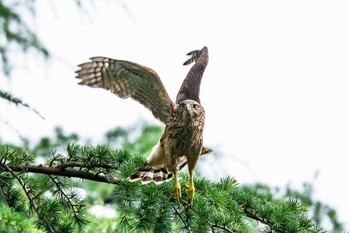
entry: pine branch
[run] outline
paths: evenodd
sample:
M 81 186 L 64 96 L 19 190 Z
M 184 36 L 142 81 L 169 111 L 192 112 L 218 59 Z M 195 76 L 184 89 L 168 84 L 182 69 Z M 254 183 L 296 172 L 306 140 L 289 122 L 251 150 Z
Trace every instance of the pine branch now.
M 225 231 L 225 232 L 234 233 L 237 231 L 232 231 L 228 229 L 225 227 L 215 224 L 213 224 L 211 228 L 212 228 L 212 232 L 214 233 L 215 232 L 215 228 L 218 228 Z
M 74 178 L 79 178 L 87 180 L 95 181 L 100 182 L 112 184 L 117 184 L 120 182 L 117 180 L 110 180 L 106 175 L 102 174 L 95 174 L 88 171 L 78 170 L 75 168 L 82 169 L 99 168 L 103 169 L 112 167 L 113 166 L 108 164 L 92 165 L 85 165 L 73 162 L 69 162 L 67 163 L 63 163 L 56 167 L 52 167 L 40 164 L 38 165 L 28 165 L 16 167 L 10 168 L 17 172 L 28 173 L 36 173 L 48 175 L 53 175 Z
M 29 186 L 20 176 L 16 174 L 14 170 L 6 164 L 2 164 L 3 167 L 9 172 L 10 172 L 12 176 L 16 179 L 23 189 L 25 194 L 27 197 L 30 203 L 30 207 L 34 210 L 38 217 L 39 216 L 41 215 L 39 206 L 36 200 L 35 196 L 32 192 L 31 188 Z M 47 227 L 47 230 L 52 233 L 55 233 L 55 230 L 50 226 L 52 225 L 44 220 Z
M 82 165 L 83 158 L 74 152 L 77 147 L 69 147 L 69 153 L 73 154 L 64 158 L 59 154 L 55 155 L 48 163 L 50 165 L 33 165 L 34 158 L 27 153 L 14 148 L 0 145 L 0 184 L 6 182 L 8 172 L 17 181 L 28 198 L 30 207 L 35 211 L 38 225 L 42 226 L 49 232 L 70 232 L 76 225 L 80 230 L 89 222 L 85 216 L 86 210 L 86 205 L 75 190 L 68 188 L 65 190 L 66 187 L 59 177 L 85 177 L 94 180 L 112 183 L 112 180 L 107 181 L 107 176 L 101 176 L 98 171 L 103 168 L 107 173 L 112 166 L 102 164 L 101 169 L 94 160 L 90 158 L 90 162 L 86 165 Z M 24 176 L 25 173 L 40 173 L 45 175 L 43 176 Z M 48 198 L 43 194 L 53 194 L 53 198 Z M 105 152 L 102 147 L 101 150 L 96 150 L 92 152 Z M 46 177 L 48 180 L 39 180 L 40 177 Z M 80 151 L 89 151 L 89 148 L 84 148 Z M 60 195 L 55 197 L 58 192 Z M 85 155 L 84 159 L 88 159 Z M 59 175 L 56 177 L 53 175 Z
M 13 104 L 22 106 L 31 110 L 40 117 L 40 118 L 45 119 L 37 110 L 33 108 L 28 104 L 24 102 L 20 99 L 13 96 L 9 93 L 5 91 L 0 90 L 0 98 L 2 98 L 8 101 Z
M 0 1 L 0 30 L 2 35 L 2 39 L 0 42 L 0 63 L 2 67 L 2 71 L 5 75 L 9 76 L 11 72 L 12 64 L 11 65 L 10 55 L 14 52 L 18 53 L 17 48 L 21 48 L 24 53 L 31 49 L 37 52 L 45 58 L 49 58 L 49 53 L 48 51 L 27 23 L 28 22 L 24 21 L 18 11 L 19 6 L 14 3 L 9 3 L 4 1 Z M 34 8 L 30 7 L 30 4 L 24 9 L 32 13 Z
M 67 162 L 63 163 L 56 167 L 59 168 L 61 170 L 63 170 L 69 168 L 77 168 L 82 169 L 87 168 L 89 170 L 93 168 L 111 169 L 114 167 L 110 164 L 81 164 L 83 163 L 68 161 L 70 162 Z
M 265 218 L 261 217 L 256 213 L 255 213 L 253 209 L 247 208 L 245 208 L 243 209 L 245 214 L 246 214 L 246 216 L 259 222 L 269 226 L 272 226 L 272 223 L 267 219 L 263 219 Z
M 182 215 L 177 208 L 176 208 L 174 204 L 173 203 L 173 207 L 175 215 L 176 216 L 178 216 L 182 223 L 185 227 L 185 228 L 189 228 L 187 225 L 187 220 L 186 222 Z
M 75 205 L 72 201 L 72 200 L 66 193 L 63 189 L 61 182 L 60 182 L 54 177 L 50 175 L 49 176 L 49 177 L 55 185 L 57 188 L 57 190 L 68 204 L 68 206 L 72 211 L 75 219 L 76 217 L 77 219 L 77 214 L 76 210 Z
M 31 189 L 30 188 L 24 180 L 19 176 L 18 176 L 12 168 L 6 164 L 2 164 L 3 167 L 16 179 L 23 189 L 31 205 L 31 206 L 38 215 L 39 215 L 38 205 L 37 204 L 35 200 L 35 196 L 31 193 Z
M 143 157 L 133 155 L 123 150 L 111 150 L 107 146 L 85 147 L 70 144 L 67 148 L 67 155 L 54 154 L 46 164 L 35 165 L 26 161 L 30 160 L 27 154 L 0 148 L 0 173 L 6 171 L 14 175 L 24 173 L 39 173 L 51 179 L 53 185 L 60 194 L 73 216 L 76 206 L 71 196 L 67 195 L 64 190 L 64 184 L 57 179 L 61 177 L 80 178 L 114 185 L 115 189 L 113 196 L 117 209 L 120 225 L 124 230 L 170 232 L 174 226 L 187 232 L 250 232 L 252 226 L 247 225 L 248 219 L 253 219 L 263 224 L 269 232 L 321 232 L 320 228 L 315 227 L 312 221 L 306 217 L 306 209 L 296 200 L 267 199 L 238 186 L 237 181 L 230 177 L 214 182 L 204 179 L 195 178 L 196 194 L 193 207 L 189 207 L 184 182 L 182 188 L 184 193 L 178 203 L 174 197 L 173 192 L 173 183 L 169 182 L 159 185 L 151 184 L 145 185 L 135 182 L 130 182 L 126 179 L 141 165 L 145 162 Z M 22 185 L 29 199 L 33 199 L 25 185 Z M 76 223 L 80 221 L 84 224 L 84 218 L 77 214 Z M 180 174 L 182 180 L 188 180 L 188 175 Z M 18 179 L 21 184 L 25 184 L 24 180 Z M 169 227 L 170 222 L 177 224 Z M 51 187 L 47 189 L 52 191 Z
M 64 156 L 60 154 L 53 155 L 52 159 L 47 162 L 47 165 L 42 164 L 36 165 L 32 164 L 28 164 L 27 160 L 24 158 L 27 154 L 8 149 L 4 149 L 5 151 L 1 154 L 0 150 L 0 166 L 5 165 L 16 172 L 25 173 L 35 173 L 47 175 L 51 175 L 74 178 L 79 178 L 87 180 L 112 184 L 117 184 L 121 181 L 112 176 L 113 171 L 117 171 L 116 168 L 120 167 L 124 160 L 131 156 L 127 151 L 113 151 L 105 146 L 99 146 L 95 148 L 91 147 L 82 147 L 74 145 L 69 145 L 67 148 L 68 155 Z M 16 158 L 16 161 L 12 160 Z M 141 160 L 139 159 L 139 165 Z
M 61 181 L 59 177 L 54 177 L 51 175 L 48 176 L 55 186 L 57 190 L 58 191 L 53 194 L 57 193 L 60 195 L 61 199 L 61 204 L 62 202 L 65 207 L 67 207 L 66 212 L 68 212 L 70 216 L 72 216 L 75 222 L 78 226 L 80 230 L 81 230 L 83 226 L 87 224 L 88 222 L 84 217 L 84 213 L 85 213 L 84 209 L 86 209 L 86 205 L 83 203 L 79 197 L 78 193 L 66 187 L 66 185 Z

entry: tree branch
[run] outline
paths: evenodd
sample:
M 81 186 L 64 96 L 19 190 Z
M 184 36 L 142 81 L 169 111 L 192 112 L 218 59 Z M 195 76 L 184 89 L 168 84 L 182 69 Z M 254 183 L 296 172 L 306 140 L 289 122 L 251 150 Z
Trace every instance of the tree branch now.
M 51 175 L 49 175 L 49 177 L 55 185 L 56 186 L 58 190 L 57 190 L 64 198 L 67 202 L 69 206 L 69 207 L 72 211 L 75 218 L 77 218 L 77 209 L 75 207 L 74 202 L 73 204 L 71 198 L 67 196 L 67 195 L 61 186 L 61 184 L 57 179 L 56 181 L 57 177 L 56 178 Z
M 108 164 L 81 164 L 83 163 L 68 161 L 70 162 L 65 162 L 57 166 L 60 170 L 64 170 L 64 169 L 77 167 L 82 168 L 86 168 L 88 169 L 95 168 L 112 169 L 113 167 L 112 165 Z
M 243 207 L 244 212 L 246 215 L 248 217 L 262 223 L 271 227 L 272 227 L 273 224 L 269 221 L 268 220 L 261 217 L 260 217 L 254 213 L 253 212 L 252 210 L 249 210 L 249 208 Z
M 35 199 L 36 199 L 30 188 L 26 182 L 19 176 L 14 172 L 17 171 L 6 164 L 2 164 L 2 165 L 6 170 L 10 172 L 12 176 L 16 179 L 23 189 L 32 207 L 37 215 L 40 216 L 40 210 L 38 205 Z M 54 231 L 50 224 L 46 223 L 47 226 L 50 231 L 50 232 L 54 233 Z
M 79 170 L 75 170 L 74 167 L 87 168 L 91 168 L 91 165 L 85 165 L 77 163 L 68 162 L 67 164 L 63 163 L 56 167 L 51 167 L 40 164 L 38 165 L 33 165 L 16 167 L 10 168 L 14 171 L 19 172 L 32 173 L 36 173 L 48 175 L 53 175 L 79 178 L 89 180 L 106 183 L 114 184 L 118 184 L 121 182 L 118 180 L 114 180 L 108 179 L 105 174 L 101 173 L 94 174 L 90 172 Z M 100 165 L 94 165 L 94 168 L 98 168 L 105 169 L 106 167 L 110 168 L 113 166 L 106 164 L 102 164 Z M 79 164 L 79 166 L 76 165 Z
M 214 224 L 210 227 L 212 227 L 212 232 L 214 232 L 214 228 L 218 228 L 230 233 L 235 233 L 235 231 L 232 231 L 223 226 L 217 225 L 218 224 Z
M 6 164 L 3 164 L 3 167 L 16 179 L 23 189 L 32 206 L 35 211 L 39 216 L 39 212 L 38 207 L 36 203 L 34 195 L 31 192 L 30 187 L 28 187 L 27 183 L 13 171 L 17 171 L 16 170 L 11 168 L 11 167 Z
M 188 227 L 188 226 L 187 222 L 186 222 L 181 214 L 175 206 L 174 204 L 173 207 L 173 208 L 175 212 L 175 215 L 177 215 L 183 223 L 183 224 L 187 229 Z

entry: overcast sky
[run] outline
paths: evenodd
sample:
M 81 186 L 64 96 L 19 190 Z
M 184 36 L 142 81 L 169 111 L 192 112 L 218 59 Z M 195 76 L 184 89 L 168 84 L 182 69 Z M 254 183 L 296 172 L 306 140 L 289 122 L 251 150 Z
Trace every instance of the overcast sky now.
M 0 106 L 1 120 L 10 122 L 25 136 L 37 139 L 44 135 L 52 134 L 53 127 L 62 126 L 66 132 L 76 132 L 98 144 L 104 132 L 116 126 L 128 126 L 142 122 L 161 125 L 143 106 L 131 100 L 122 100 L 107 91 L 77 85 L 74 72 L 79 64 L 99 55 L 136 62 L 154 69 L 161 78 L 173 100 L 190 67 L 182 67 L 187 52 L 207 46 L 209 50 L 209 63 L 204 75 L 201 88 L 201 101 L 206 111 L 205 144 L 224 155 L 223 159 L 218 161 L 209 158 L 199 166 L 208 171 L 202 173 L 209 178 L 217 178 L 231 174 L 242 184 L 256 182 L 282 186 L 289 183 L 298 188 L 304 181 L 313 181 L 316 171 L 316 197 L 338 210 L 342 221 L 350 223 L 350 190 L 347 186 L 348 182 L 350 146 L 350 1 L 344 1 L 205 1 L 163 1 L 159 0 L 139 1 L 99 1 L 93 5 L 86 5 L 88 14 L 83 14 L 69 1 L 47 1 L 39 0 L 35 28 L 53 56 L 50 62 L 31 56 L 17 58 L 17 67 L 10 82 L 0 79 L 1 87 L 28 102 L 44 116 L 44 121 L 28 110 L 8 105 Z M 16 133 L 1 123 L 0 137 L 10 141 L 18 140 Z

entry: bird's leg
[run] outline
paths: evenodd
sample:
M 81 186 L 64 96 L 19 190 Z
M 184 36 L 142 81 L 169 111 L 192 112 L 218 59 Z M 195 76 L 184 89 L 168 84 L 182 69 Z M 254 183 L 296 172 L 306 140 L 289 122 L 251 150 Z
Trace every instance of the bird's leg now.
M 193 179 L 195 166 L 198 160 L 199 156 L 199 153 L 198 156 L 189 156 L 187 160 L 188 160 L 188 164 L 189 176 L 189 181 L 187 185 L 186 185 L 188 193 L 189 202 L 190 206 L 193 206 L 193 202 L 195 193 L 194 181 Z
M 191 170 L 189 171 L 189 175 L 190 175 L 188 184 L 186 185 L 188 193 L 188 195 L 190 206 L 193 206 L 193 202 L 195 193 L 195 189 L 193 179 L 193 170 Z
M 177 172 L 175 172 L 174 175 L 174 181 L 175 197 L 178 202 L 179 202 L 179 201 L 181 197 L 181 187 L 178 179 Z

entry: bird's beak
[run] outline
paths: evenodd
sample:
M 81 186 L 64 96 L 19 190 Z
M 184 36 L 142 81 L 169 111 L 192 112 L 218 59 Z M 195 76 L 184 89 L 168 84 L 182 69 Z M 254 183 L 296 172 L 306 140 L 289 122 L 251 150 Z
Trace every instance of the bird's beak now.
M 187 104 L 186 107 L 186 111 L 188 115 L 192 116 L 194 113 L 193 109 L 191 105 L 192 104 Z
M 191 106 L 188 104 L 185 105 L 185 109 L 182 113 L 182 117 L 184 121 L 185 120 L 192 114 Z

